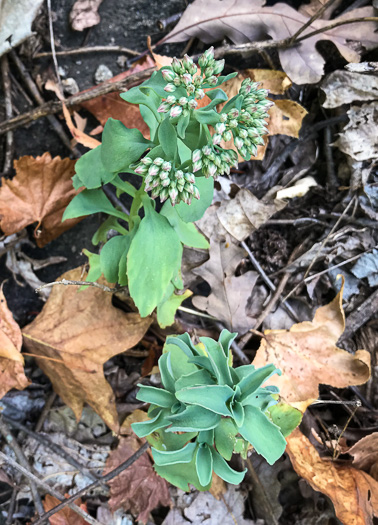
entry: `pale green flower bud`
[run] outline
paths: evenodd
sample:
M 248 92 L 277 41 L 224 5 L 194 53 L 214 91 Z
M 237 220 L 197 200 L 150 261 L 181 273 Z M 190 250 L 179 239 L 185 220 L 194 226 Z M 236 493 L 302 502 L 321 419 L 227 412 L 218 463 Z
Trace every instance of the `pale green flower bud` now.
M 238 126 L 238 121 L 235 119 L 233 119 L 229 121 L 228 126 L 231 128 L 237 128 Z
M 231 119 L 236 119 L 239 115 L 239 111 L 235 108 L 233 108 L 233 110 L 232 108 L 228 114 Z
M 193 64 L 193 60 L 186 54 L 185 54 L 183 59 L 182 62 L 183 67 L 188 71 Z
M 148 173 L 151 177 L 155 177 L 159 173 L 160 169 L 158 165 L 153 164 L 149 167 L 148 172 Z
M 211 77 L 207 79 L 207 83 L 212 86 L 215 86 L 217 84 L 218 80 L 219 79 L 215 76 L 211 76 Z
M 242 150 L 240 149 L 243 148 L 244 144 L 244 142 L 242 138 L 240 137 L 236 137 L 234 140 L 235 145 L 238 150 Z
M 231 131 L 227 131 L 223 133 L 222 137 L 225 142 L 227 142 L 231 140 L 232 138 L 232 133 Z
M 164 179 L 161 182 L 161 186 L 164 187 L 164 188 L 169 186 L 170 184 L 170 179 L 168 178 Z
M 136 174 L 142 175 L 146 174 L 148 171 L 148 167 L 142 164 L 139 164 L 134 170 Z
M 177 87 L 181 86 L 181 79 L 179 77 L 175 77 L 173 80 L 173 84 Z
M 170 111 L 170 117 L 174 118 L 180 116 L 182 112 L 182 107 L 180 106 L 172 106 L 171 110 Z
M 173 206 L 174 205 L 175 205 L 177 197 L 178 197 L 178 192 L 176 188 L 170 188 L 169 191 L 169 196 Z
M 171 66 L 174 72 L 178 74 L 181 74 L 185 72 L 185 70 L 180 62 L 175 56 L 172 61 Z
M 187 104 L 188 100 L 186 97 L 181 97 L 178 102 L 181 106 L 185 106 Z
M 188 104 L 189 108 L 194 109 L 198 106 L 198 102 L 196 100 L 192 99 L 190 100 L 189 100 Z
M 164 69 L 160 71 L 162 75 L 164 80 L 168 82 L 172 82 L 176 76 L 176 75 L 173 70 Z
M 247 130 L 242 128 L 243 129 L 239 129 L 239 136 L 243 138 L 244 139 L 246 139 L 248 137 L 248 133 Z
M 155 166 L 160 166 L 164 163 L 164 159 L 159 157 L 158 157 L 154 159 L 153 164 L 157 165 Z
M 229 116 L 225 113 L 221 113 L 220 116 L 221 122 L 223 123 L 227 121 L 228 117 Z
M 160 113 L 164 113 L 168 111 L 170 106 L 169 105 L 168 103 L 164 102 L 163 101 L 157 109 L 157 112 Z
M 213 145 L 219 145 L 221 143 L 222 137 L 220 134 L 214 134 L 212 138 L 212 141 Z
M 199 99 L 202 99 L 205 95 L 205 94 L 204 90 L 200 89 L 196 89 L 194 93 L 195 97 Z
M 170 105 L 174 104 L 176 101 L 176 97 L 172 95 L 171 95 L 166 98 L 166 103 Z
M 164 87 L 164 91 L 168 92 L 169 93 L 174 92 L 176 90 L 176 86 L 174 84 L 170 83 L 169 83 Z
M 149 157 L 147 156 L 143 158 L 139 161 L 146 166 L 148 166 L 152 163 L 152 159 Z
M 166 161 L 162 164 L 162 170 L 166 172 L 169 172 L 171 170 L 172 166 L 170 162 Z
M 187 86 L 192 83 L 192 76 L 188 73 L 186 73 L 182 75 L 182 78 L 185 85 Z
M 194 184 L 193 189 L 193 197 L 197 199 L 198 200 L 200 200 L 200 193 L 197 187 Z
M 198 171 L 202 168 L 202 160 L 197 160 L 199 161 L 193 162 L 193 171 L 194 173 Z
M 183 180 L 184 178 L 184 172 L 182 170 L 178 170 L 176 171 L 175 172 L 175 177 L 179 182 L 179 180 Z
M 216 133 L 221 134 L 226 130 L 226 128 L 225 124 L 221 122 L 222 123 L 218 123 L 215 125 L 215 129 Z
M 223 70 L 224 69 L 225 61 L 223 58 L 222 60 L 216 61 L 214 65 L 214 73 L 212 74 L 216 75 L 220 74 Z
M 169 190 L 167 188 L 163 188 L 161 192 L 160 193 L 159 197 L 161 202 L 164 202 L 169 196 Z
M 192 84 L 188 84 L 190 85 L 186 86 L 187 93 L 190 95 L 193 95 L 195 93 L 196 89 L 194 85 Z
M 195 177 L 193 173 L 188 172 L 184 174 L 184 178 L 186 182 L 193 184 L 195 183 Z

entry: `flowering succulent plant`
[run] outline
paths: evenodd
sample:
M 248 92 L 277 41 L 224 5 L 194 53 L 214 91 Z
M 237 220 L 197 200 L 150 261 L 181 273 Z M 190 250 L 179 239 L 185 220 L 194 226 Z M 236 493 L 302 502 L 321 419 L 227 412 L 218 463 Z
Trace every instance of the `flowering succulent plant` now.
M 219 86 L 236 75 L 219 76 L 224 66 L 224 60 L 215 60 L 212 47 L 199 56 L 198 66 L 186 54 L 183 60 L 173 59 L 172 64 L 157 71 L 144 83 L 120 95 L 127 102 L 139 105 L 140 113 L 150 129 L 150 139 L 146 139 L 139 130 L 126 128 L 120 121 L 110 118 L 105 125 L 101 145 L 83 155 L 77 162 L 73 184 L 76 189 L 85 187 L 71 202 L 65 211 L 63 220 L 101 212 L 109 215 L 92 240 L 93 244 L 105 243 L 100 254 L 87 252 L 90 265 L 88 280 L 96 280 L 103 274 L 107 281 L 129 287 L 129 292 L 142 316 L 147 316 L 157 307 L 158 321 L 164 326 L 172 324 L 175 311 L 185 296 L 180 272 L 183 245 L 207 249 L 208 243 L 192 223 L 202 217 L 212 200 L 215 179 L 220 175 L 229 174 L 232 167 L 237 167 L 238 153 L 247 160 L 254 156 L 266 132 L 267 110 L 272 103 L 266 99 L 267 92 L 249 79 L 244 80 L 238 94 L 229 100 L 226 94 Z M 113 205 L 102 189 L 104 185 L 113 185 L 118 196 L 126 192 L 132 199 L 130 213 Z M 127 174 L 134 174 L 141 178 L 140 184 L 132 185 Z M 198 101 L 206 95 L 210 101 L 205 107 L 198 108 Z M 158 213 L 153 200 L 157 198 L 164 204 Z M 110 238 L 110 230 L 119 234 Z
M 245 471 L 239 472 L 231 468 L 228 463 L 233 453 L 239 453 L 245 458 L 250 445 L 272 465 L 283 453 L 287 444 L 285 438 L 300 422 L 301 414 L 298 410 L 277 401 L 279 390 L 274 386 L 262 386 L 273 374 L 281 372 L 272 364 L 257 369 L 252 365 L 245 365 L 233 368 L 230 347 L 237 334 L 222 330 L 218 342 L 206 337 L 200 338 L 201 344 L 194 347 L 188 334 L 167 338 L 163 354 L 159 360 L 159 367 L 163 388 L 141 385 L 136 399 L 151 403 L 148 413 L 150 420 L 132 424 L 133 431 L 140 437 L 146 437 L 150 443 L 157 473 L 183 490 L 188 490 L 188 482 L 200 490 L 207 490 L 211 484 L 213 471 L 228 483 L 238 484 L 244 479 Z

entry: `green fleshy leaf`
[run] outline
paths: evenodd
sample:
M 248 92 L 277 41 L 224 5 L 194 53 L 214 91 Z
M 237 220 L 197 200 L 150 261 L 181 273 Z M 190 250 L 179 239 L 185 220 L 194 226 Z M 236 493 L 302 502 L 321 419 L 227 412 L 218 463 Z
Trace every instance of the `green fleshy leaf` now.
M 163 408 L 170 408 L 175 402 L 176 404 L 176 399 L 174 395 L 166 390 L 159 388 L 138 384 L 139 390 L 136 397 L 139 400 L 144 402 L 153 404 Z
M 181 294 L 176 294 L 175 289 L 173 285 L 167 289 L 171 290 L 171 294 L 166 298 L 164 298 L 162 302 L 157 305 L 157 319 L 160 327 L 163 328 L 170 326 L 175 323 L 175 315 L 178 309 L 184 301 L 192 295 L 192 291 L 188 290 Z
M 167 83 L 162 76 L 161 71 L 155 71 L 151 76 L 151 77 L 144 82 L 139 87 L 142 92 L 148 92 L 152 89 L 160 98 L 167 98 L 167 92 L 163 90 Z M 177 99 L 183 96 L 187 96 L 186 90 L 182 87 L 175 89 L 174 95 Z M 164 67 L 165 70 L 168 67 Z
M 240 484 L 244 477 L 247 469 L 241 472 L 236 471 L 230 467 L 220 454 L 213 449 L 211 450 L 213 457 L 213 468 L 215 473 L 225 481 L 228 483 L 236 485 Z
M 245 416 L 244 410 L 242 404 L 236 401 L 235 401 L 230 408 L 234 420 L 237 426 L 239 427 L 243 425 Z
M 159 475 L 173 485 L 178 487 L 184 491 L 190 491 L 189 484 L 194 486 L 197 490 L 202 491 L 209 490 L 211 484 L 206 486 L 202 486 L 198 478 L 195 462 L 195 457 L 190 463 L 185 464 L 185 469 L 182 464 L 169 465 L 162 467 L 154 464 L 154 468 L 158 475 Z
M 268 413 L 273 423 L 279 427 L 284 437 L 289 436 L 294 429 L 301 423 L 302 417 L 302 413 L 298 410 L 286 403 L 281 402 L 268 408 Z
M 142 220 L 129 250 L 127 258 L 127 271 L 130 294 L 139 310 L 141 317 L 148 316 L 162 300 L 168 286 L 178 267 L 181 263 L 182 247 L 177 235 L 166 218 L 157 213 L 151 205 L 150 199 L 146 195 L 145 204 L 145 216 Z
M 191 404 L 205 408 L 217 414 L 225 416 L 231 416 L 232 414 L 226 404 L 232 397 L 234 393 L 233 389 L 226 385 L 210 385 L 204 386 L 188 387 L 176 392 L 176 398 L 184 403 Z
M 212 430 L 208 430 L 199 432 L 197 440 L 198 443 L 205 443 L 209 445 L 209 446 L 213 446 L 214 444 L 214 429 L 210 429 Z
M 134 224 L 132 230 L 128 232 L 127 237 L 127 243 L 125 240 L 125 249 L 121 257 L 119 262 L 118 275 L 118 283 L 122 286 L 128 285 L 127 270 L 127 256 L 132 242 L 134 238 L 139 227 L 140 221 L 140 217 L 134 217 Z
M 205 356 L 196 356 L 189 359 L 189 362 L 192 363 L 196 364 L 198 367 L 206 369 L 208 372 L 216 377 L 216 372 L 213 367 L 213 365 L 209 357 Z
M 237 76 L 237 72 L 233 72 L 235 73 L 231 73 L 225 76 L 219 76 L 217 82 L 215 86 L 210 86 L 215 88 L 217 87 L 223 83 L 224 83 L 236 77 Z
M 150 130 L 150 136 L 152 141 L 155 141 L 155 139 L 159 123 L 157 119 L 156 114 L 148 107 L 144 105 L 140 105 L 139 110 L 143 119 L 148 126 Z
M 196 366 L 188 362 L 186 356 L 183 352 L 180 347 L 175 344 L 170 344 L 170 341 L 176 338 L 169 337 L 166 341 L 163 351 L 165 353 L 170 353 L 171 359 L 171 366 L 172 374 L 175 380 L 179 378 L 184 375 L 189 374 L 198 370 Z
M 84 190 L 73 198 L 65 210 L 62 221 L 73 218 L 75 218 L 102 212 L 124 220 L 128 222 L 128 216 L 114 207 L 105 195 L 102 189 L 94 189 L 90 190 Z
M 188 115 L 181 115 L 179 118 L 177 126 L 177 132 L 179 137 L 181 138 L 185 138 L 185 133 L 190 121 L 190 113 L 186 114 Z
M 212 479 L 213 459 L 212 455 L 211 450 L 208 445 L 202 443 L 198 448 L 196 456 L 196 467 L 198 478 L 201 484 L 201 485 L 205 486 L 211 483 Z
M 218 426 L 214 430 L 216 450 L 227 460 L 230 460 L 232 456 L 236 442 L 237 441 L 236 436 L 239 431 L 235 424 L 231 418 L 222 418 Z
M 95 148 L 89 151 L 79 158 L 75 165 L 75 170 L 77 175 L 84 186 L 88 189 L 93 189 L 101 187 L 101 185 L 106 184 L 112 181 L 116 175 L 115 173 L 107 171 L 103 165 L 101 158 L 101 144 Z
M 139 130 L 126 128 L 120 121 L 109 118 L 104 127 L 102 138 L 102 143 L 101 154 L 102 162 L 106 170 L 118 173 L 123 171 L 127 171 L 130 165 L 138 160 L 148 147 L 154 146 L 152 142 L 144 138 L 142 134 Z
M 217 111 L 216 111 L 212 109 L 208 110 L 207 111 L 205 107 L 204 109 L 199 109 L 194 112 L 194 116 L 199 123 L 202 124 L 214 126 L 218 123 L 220 122 L 220 116 Z
M 255 448 L 256 452 L 260 454 L 267 460 L 269 464 L 274 464 L 281 456 L 284 452 L 286 447 L 286 441 L 281 432 L 279 427 L 270 421 L 267 416 L 258 409 L 258 408 L 250 406 L 244 406 L 245 418 L 243 426 L 239 427 L 239 432 L 243 438 L 249 442 Z
M 246 398 L 243 402 L 243 406 L 254 406 L 258 408 L 263 412 L 273 405 L 277 404 L 277 402 L 272 396 L 272 392 L 264 387 L 258 389 L 252 394 Z
M 156 465 L 161 466 L 176 464 L 182 464 L 189 463 L 192 461 L 197 445 L 196 443 L 189 443 L 180 450 L 168 451 L 160 451 L 156 449 L 152 448 L 152 454 Z
M 98 229 L 93 236 L 91 240 L 92 244 L 96 246 L 101 242 L 107 242 L 107 237 L 108 231 L 112 229 L 116 231 L 122 235 L 124 235 L 128 233 L 126 229 L 119 224 L 117 217 L 109 216 L 101 225 Z
M 178 391 L 188 387 L 192 387 L 202 385 L 208 385 L 215 384 L 215 382 L 211 375 L 205 370 L 201 369 L 193 372 L 189 374 L 181 376 L 175 383 L 175 391 Z
M 252 365 L 242 365 L 234 369 L 234 371 L 239 380 L 240 381 L 246 377 L 250 376 L 255 370 L 255 369 L 254 365 L 250 364 Z
M 180 161 L 183 164 L 188 164 L 188 166 L 191 162 L 192 155 L 192 151 L 182 140 L 178 139 L 178 150 Z
M 150 444 L 151 446 L 160 451 L 172 451 L 181 449 L 190 441 L 195 438 L 199 434 L 196 432 L 189 432 L 181 434 L 170 433 L 165 431 L 164 429 L 157 429 L 151 434 L 146 437 L 146 439 Z
M 224 352 L 221 344 L 217 342 L 210 338 L 204 337 L 200 337 L 200 341 L 205 345 L 206 351 L 211 362 L 219 384 L 225 384 L 231 386 L 233 385 L 233 381 L 231 376 L 228 356 Z
M 86 279 L 87 282 L 95 282 L 101 277 L 102 271 L 101 273 L 100 260 L 100 255 L 98 254 L 92 253 L 85 249 L 82 250 L 82 251 L 84 255 L 88 257 L 89 269 Z M 87 288 L 84 286 L 79 289 Z
M 232 342 L 234 341 L 238 334 L 229 332 L 227 329 L 223 329 L 219 337 L 219 343 L 221 346 L 223 350 L 226 357 L 227 357 L 229 366 L 232 366 L 232 358 L 230 355 L 230 350 Z
M 212 101 L 217 100 L 221 101 L 216 103 L 226 102 L 228 100 L 228 96 L 227 95 L 223 90 L 219 88 L 220 89 L 216 89 L 208 90 L 206 93 L 206 94 L 210 99 Z
M 159 429 L 167 427 L 171 423 L 166 417 L 169 411 L 165 410 L 161 410 L 154 418 L 148 421 L 143 422 L 139 422 L 131 424 L 132 429 L 139 438 L 144 437 L 154 432 Z
M 171 353 L 164 353 L 159 359 L 158 364 L 162 383 L 165 389 L 172 393 L 175 393 L 175 380 L 173 376 L 172 368 L 171 363 Z
M 176 209 L 178 207 L 173 207 L 169 201 L 166 201 L 161 209 L 160 213 L 167 218 L 169 222 L 176 232 L 181 242 L 185 245 L 189 247 L 203 249 L 209 249 L 209 244 L 207 240 L 197 229 L 193 223 L 189 223 L 182 220 Z
M 281 374 L 280 370 L 276 368 L 273 364 L 270 364 L 256 370 L 250 375 L 242 379 L 238 385 L 241 391 L 241 397 L 240 399 L 242 402 L 247 401 L 249 395 L 253 394 L 262 384 L 274 374 L 277 373 Z
M 117 283 L 119 275 L 119 266 L 122 255 L 129 250 L 130 242 L 129 235 L 120 235 L 112 238 L 104 245 L 100 253 L 100 263 L 102 272 L 109 283 Z
M 176 156 L 177 150 L 177 136 L 175 128 L 170 121 L 169 117 L 166 117 L 161 123 L 158 130 L 158 135 L 159 141 L 163 149 L 165 154 L 165 158 L 174 160 Z
M 190 405 L 184 411 L 176 415 L 168 416 L 169 421 L 173 424 L 167 430 L 167 432 L 194 432 L 204 430 L 209 430 L 216 427 L 221 419 L 220 415 L 216 414 L 215 413 L 198 406 Z
M 160 117 L 161 116 L 157 113 L 157 109 L 160 103 L 160 99 L 153 90 L 149 89 L 141 90 L 141 86 L 137 86 L 130 89 L 126 92 L 120 94 L 120 97 L 127 102 L 140 105 L 140 111 L 142 116 L 146 115 L 145 109 L 147 109 L 154 118 L 155 122 L 159 121 Z
M 181 201 L 175 208 L 178 214 L 184 222 L 194 222 L 200 219 L 211 204 L 213 198 L 214 188 L 214 180 L 212 177 L 208 178 L 202 177 L 196 177 L 196 185 L 200 193 L 200 199 L 198 200 L 194 199 L 189 205 Z

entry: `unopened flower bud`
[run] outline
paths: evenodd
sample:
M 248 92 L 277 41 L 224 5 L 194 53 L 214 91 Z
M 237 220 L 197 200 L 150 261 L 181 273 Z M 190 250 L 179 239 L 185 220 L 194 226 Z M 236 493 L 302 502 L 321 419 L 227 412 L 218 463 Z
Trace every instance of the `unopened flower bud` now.
M 153 188 L 161 187 L 160 186 L 160 182 L 159 178 L 156 178 L 152 181 L 151 186 Z
M 189 108 L 194 109 L 198 106 L 198 102 L 194 99 L 190 99 L 192 100 L 189 100 L 188 104 Z
M 182 75 L 182 78 L 185 85 L 187 86 L 192 83 L 192 76 L 188 73 L 186 73 Z
M 172 167 L 170 162 L 166 161 L 162 164 L 162 165 L 161 169 L 166 172 L 169 172 L 170 171 Z
M 206 170 L 205 176 L 208 177 L 212 176 L 213 177 L 215 176 L 217 172 L 217 168 L 215 164 L 213 163 L 209 163 Z
M 187 172 L 184 174 L 184 178 L 186 182 L 193 184 L 195 183 L 195 177 L 193 173 Z
M 197 199 L 198 200 L 200 200 L 200 193 L 197 187 L 197 186 L 194 185 L 193 188 L 193 197 Z
M 186 90 L 189 95 L 193 95 L 194 94 L 196 90 L 194 85 L 192 84 L 188 84 L 190 85 L 186 86 Z
M 174 104 L 176 101 L 176 97 L 172 95 L 171 95 L 166 98 L 166 103 L 170 105 Z
M 231 119 L 233 120 L 230 120 L 228 124 L 230 128 L 236 128 L 238 127 L 238 123 L 236 119 Z
M 202 168 L 202 160 L 197 160 L 199 161 L 193 162 L 193 171 L 194 173 L 198 171 Z
M 230 141 L 232 138 L 232 133 L 231 131 L 227 131 L 222 134 L 223 141 L 224 140 L 226 142 Z
M 174 72 L 178 74 L 182 74 L 185 71 L 180 61 L 175 57 L 174 57 L 172 61 L 171 66 Z
M 204 147 L 203 145 L 202 152 L 205 156 L 209 156 L 211 154 L 212 150 L 210 146 L 209 145 L 205 145 Z
M 192 161 L 193 163 L 196 162 L 201 159 L 202 154 L 200 149 L 197 149 L 192 152 Z
M 143 158 L 139 161 L 146 166 L 148 166 L 152 163 L 152 159 L 149 157 L 147 156 Z
M 240 137 L 236 137 L 234 140 L 235 145 L 238 150 L 239 150 L 244 147 L 244 142 L 242 138 Z
M 164 163 L 164 159 L 159 157 L 156 157 L 153 162 L 156 166 L 160 166 Z
M 164 113 L 168 111 L 169 109 L 169 104 L 165 102 L 162 102 L 158 108 L 157 107 L 157 112 L 162 113 Z
M 173 70 L 164 69 L 160 71 L 162 75 L 164 80 L 168 82 L 172 82 L 176 76 L 176 75 Z
M 215 129 L 216 133 L 222 134 L 226 129 L 226 127 L 224 123 L 220 122 L 215 125 Z
M 219 145 L 222 139 L 222 136 L 219 134 L 214 134 L 212 138 L 212 141 L 213 145 Z
M 186 70 L 189 71 L 189 70 L 192 64 L 193 66 L 193 61 L 186 53 L 182 62 L 183 65 Z
M 173 79 L 173 84 L 177 87 L 179 87 L 181 84 L 181 80 L 178 76 Z
M 218 80 L 219 79 L 215 76 L 211 76 L 211 77 L 207 79 L 207 83 L 212 86 L 215 86 L 217 84 Z
M 228 114 L 229 115 L 231 119 L 236 119 L 239 115 L 239 111 L 235 108 L 233 108 L 233 110 L 232 108 Z
M 169 190 L 167 188 L 163 188 L 161 192 L 160 193 L 159 197 L 161 202 L 163 202 L 168 198 L 169 194 Z
M 159 173 L 160 169 L 158 165 L 153 164 L 149 167 L 148 172 L 148 174 L 152 177 L 154 177 Z
M 212 67 L 207 67 L 204 72 L 205 78 L 211 77 L 214 73 L 214 68 Z
M 184 179 L 184 172 L 181 170 L 177 170 L 175 173 L 175 177 L 177 180 L 181 180 Z
M 216 75 L 220 74 L 223 71 L 224 67 L 225 61 L 223 58 L 222 60 L 216 61 L 214 65 L 214 73 L 212 74 Z
M 198 88 L 202 85 L 203 81 L 203 78 L 200 76 L 198 75 L 193 77 L 193 83 L 196 88 Z
M 248 136 L 248 134 L 247 130 L 242 128 L 243 129 L 239 129 L 239 133 L 240 137 L 243 137 L 241 138 L 246 139 Z
M 160 193 L 161 190 L 160 187 L 157 187 L 152 190 L 151 197 L 154 199 L 158 197 Z
M 169 196 L 171 201 L 173 205 L 176 203 L 176 200 L 178 196 L 178 192 L 176 188 L 170 188 L 169 191 Z
M 164 87 L 164 91 L 169 92 L 167 93 L 171 93 L 175 91 L 176 90 L 176 86 L 174 84 L 170 83 L 169 83 Z
M 188 100 L 186 97 L 181 97 L 178 101 L 178 102 L 181 106 L 185 106 L 187 104 Z
M 181 194 L 181 197 L 184 202 L 189 205 L 191 204 L 191 194 L 184 190 Z
M 212 47 L 207 50 L 199 57 L 198 64 L 201 69 L 202 69 L 206 68 L 210 61 L 211 62 L 214 58 L 214 48 Z
M 140 164 L 135 168 L 134 172 L 140 175 L 143 175 L 147 173 L 148 171 L 148 167 L 142 164 Z
M 164 187 L 168 187 L 170 184 L 170 180 L 169 178 L 167 174 L 167 176 L 168 178 L 166 178 L 162 180 L 161 181 L 161 186 Z
M 172 118 L 180 116 L 182 112 L 182 107 L 180 106 L 172 106 L 171 110 L 170 111 L 170 117 L 172 117 Z
M 196 98 L 201 99 L 205 96 L 205 94 L 204 90 L 200 89 L 196 89 L 194 93 Z
M 226 122 L 228 118 L 228 115 L 225 113 L 221 113 L 220 115 L 220 119 L 222 123 Z

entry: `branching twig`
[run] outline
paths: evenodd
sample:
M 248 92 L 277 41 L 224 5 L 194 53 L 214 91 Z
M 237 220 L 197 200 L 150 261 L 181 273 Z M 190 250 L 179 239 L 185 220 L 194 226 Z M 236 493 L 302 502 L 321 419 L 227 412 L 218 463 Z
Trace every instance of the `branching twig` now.
M 328 0 L 310 19 L 292 36 L 290 40 L 290 44 L 293 44 L 295 40 L 297 40 L 300 35 L 316 20 L 321 17 L 324 12 L 333 4 L 335 0 Z
M 90 47 L 82 47 L 74 49 L 70 49 L 58 51 L 55 52 L 56 56 L 65 56 L 83 54 L 107 52 L 112 52 L 128 54 L 132 56 L 139 56 L 140 53 L 125 47 L 119 46 L 92 46 Z M 41 58 L 49 56 L 52 56 L 52 51 L 38 53 L 32 58 Z
M 32 522 L 32 525 L 42 525 L 43 521 L 61 510 L 66 506 L 71 504 L 78 498 L 97 487 L 101 482 L 105 483 L 109 481 L 117 476 L 122 472 L 132 465 L 136 461 L 137 461 L 142 454 L 147 451 L 150 445 L 146 442 L 130 457 L 122 463 L 117 467 L 104 476 L 99 480 L 85 487 L 77 492 L 72 496 L 61 503 L 46 513 L 40 518 L 36 521 Z

